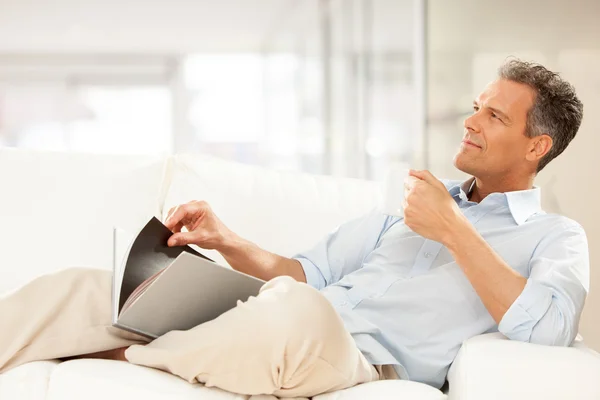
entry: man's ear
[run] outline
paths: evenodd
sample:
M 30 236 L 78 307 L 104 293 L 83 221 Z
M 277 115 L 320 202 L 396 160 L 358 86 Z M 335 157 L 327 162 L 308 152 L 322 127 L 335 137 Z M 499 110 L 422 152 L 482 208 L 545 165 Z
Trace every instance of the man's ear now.
M 553 144 L 553 140 L 550 136 L 546 134 L 542 134 L 531 138 L 529 146 L 527 151 L 526 158 L 529 161 L 538 161 L 544 157 L 551 149 Z

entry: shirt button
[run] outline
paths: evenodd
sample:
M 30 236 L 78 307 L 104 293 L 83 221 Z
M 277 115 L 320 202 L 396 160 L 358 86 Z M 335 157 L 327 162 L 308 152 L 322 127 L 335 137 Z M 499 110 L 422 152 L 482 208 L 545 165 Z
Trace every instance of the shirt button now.
M 432 254 L 429 252 L 425 252 L 424 255 L 425 258 L 430 258 Z

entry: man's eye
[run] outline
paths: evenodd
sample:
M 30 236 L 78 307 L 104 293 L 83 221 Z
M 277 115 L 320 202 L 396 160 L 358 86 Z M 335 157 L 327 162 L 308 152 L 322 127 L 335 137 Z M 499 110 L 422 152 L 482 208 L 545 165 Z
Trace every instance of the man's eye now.
M 492 118 L 498 118 L 498 117 L 493 111 L 491 114 Z
M 475 106 L 473 106 L 473 111 L 476 112 L 479 110 L 479 107 Z

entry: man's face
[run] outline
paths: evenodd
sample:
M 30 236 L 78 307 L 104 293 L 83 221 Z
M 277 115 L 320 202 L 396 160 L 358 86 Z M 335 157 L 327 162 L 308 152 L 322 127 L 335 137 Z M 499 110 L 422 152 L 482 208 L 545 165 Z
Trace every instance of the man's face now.
M 502 79 L 498 79 L 487 86 L 484 90 L 475 100 L 473 106 L 473 114 L 464 121 L 465 130 L 462 143 L 454 159 L 454 165 L 460 170 L 476 177 L 507 176 L 512 172 L 523 170 L 531 165 L 525 158 L 530 140 L 525 134 L 527 114 L 533 104 L 535 97 L 534 91 L 526 85 Z

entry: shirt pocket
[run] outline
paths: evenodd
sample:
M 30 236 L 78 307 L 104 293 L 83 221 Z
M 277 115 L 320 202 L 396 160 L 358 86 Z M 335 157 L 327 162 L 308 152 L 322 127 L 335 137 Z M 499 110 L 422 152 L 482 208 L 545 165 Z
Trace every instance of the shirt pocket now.
M 407 279 L 403 277 L 385 276 L 380 276 L 379 279 L 374 280 L 357 285 L 348 290 L 347 294 L 350 301 L 355 306 L 365 299 L 375 299 L 384 296 L 394 284 L 401 280 Z
M 346 296 L 349 302 L 354 306 L 358 305 L 361 301 L 367 298 L 376 298 L 385 294 L 393 284 L 400 280 L 407 278 L 391 273 L 388 267 L 367 264 L 362 268 L 346 276 L 336 284 L 346 289 Z

